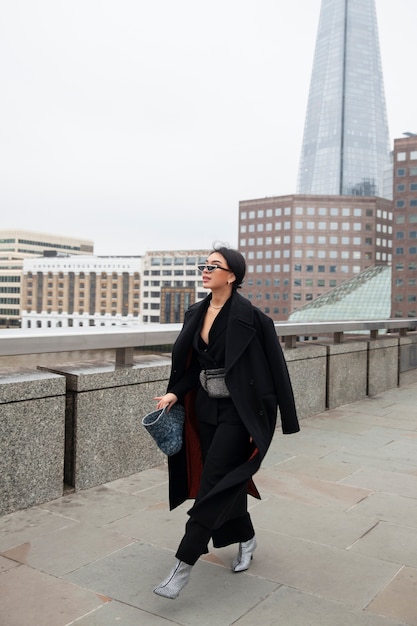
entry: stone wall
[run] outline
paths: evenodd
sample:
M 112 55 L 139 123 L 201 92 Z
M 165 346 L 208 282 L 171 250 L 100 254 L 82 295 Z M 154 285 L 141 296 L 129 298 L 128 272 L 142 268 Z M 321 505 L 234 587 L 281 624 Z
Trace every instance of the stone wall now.
M 133 367 L 118 367 L 110 362 L 90 362 L 55 365 L 51 368 L 17 372 L 0 377 L 0 514 L 29 507 L 62 496 L 64 483 L 78 491 L 129 475 L 164 462 L 165 458 L 141 424 L 141 418 L 155 407 L 154 397 L 165 392 L 170 369 L 170 360 L 163 357 L 147 356 L 136 362 Z M 348 338 L 341 344 L 303 342 L 295 349 L 284 350 L 300 419 L 383 392 L 398 385 L 406 385 L 417 380 L 417 334 L 410 334 L 406 337 L 381 337 L 375 340 L 362 337 Z

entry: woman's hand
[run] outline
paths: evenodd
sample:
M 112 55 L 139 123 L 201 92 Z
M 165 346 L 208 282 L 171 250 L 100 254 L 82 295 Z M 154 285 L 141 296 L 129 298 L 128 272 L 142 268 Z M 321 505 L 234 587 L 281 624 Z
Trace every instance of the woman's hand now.
M 167 411 L 168 413 L 172 406 L 176 403 L 178 399 L 176 395 L 172 393 L 168 393 L 164 395 L 159 397 L 155 397 L 154 400 L 158 402 L 157 403 L 156 409 L 161 409 L 165 407 L 167 407 Z

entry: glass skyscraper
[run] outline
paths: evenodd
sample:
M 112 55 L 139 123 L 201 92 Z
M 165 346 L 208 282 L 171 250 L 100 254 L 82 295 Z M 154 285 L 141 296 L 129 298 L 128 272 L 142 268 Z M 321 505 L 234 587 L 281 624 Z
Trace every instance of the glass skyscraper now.
M 305 124 L 301 158 L 300 162 L 297 193 L 302 194 L 335 195 L 350 195 L 392 197 L 384 188 L 384 176 L 389 176 L 391 158 L 376 14 L 374 0 L 322 0 L 318 31 Z

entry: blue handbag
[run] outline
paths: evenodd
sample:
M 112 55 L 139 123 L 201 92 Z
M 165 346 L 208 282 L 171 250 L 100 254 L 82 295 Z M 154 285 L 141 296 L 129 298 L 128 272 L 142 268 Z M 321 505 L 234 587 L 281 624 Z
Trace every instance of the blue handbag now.
M 142 424 L 153 438 L 161 451 L 168 456 L 172 456 L 181 450 L 183 441 L 183 428 L 185 416 L 185 411 L 182 405 L 175 403 L 168 412 L 165 408 L 153 411 L 144 416 L 142 420 Z

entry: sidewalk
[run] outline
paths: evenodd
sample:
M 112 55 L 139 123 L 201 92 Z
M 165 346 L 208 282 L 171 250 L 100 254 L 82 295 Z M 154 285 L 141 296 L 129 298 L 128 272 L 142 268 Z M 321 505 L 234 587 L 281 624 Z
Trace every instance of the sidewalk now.
M 283 437 L 278 430 L 264 465 L 254 479 L 263 496 L 260 502 L 250 499 L 251 511 L 259 542 L 250 570 L 236 575 L 229 570 L 237 546 L 212 551 L 196 564 L 189 584 L 176 600 L 166 600 L 152 593 L 152 588 L 170 571 L 186 519 L 189 503 L 170 513 L 167 506 L 167 473 L 163 466 L 0 518 L 0 626 L 111 626 L 167 626 L 172 625 L 209 626 L 390 626 L 417 625 L 417 383 L 301 421 L 301 433 Z

